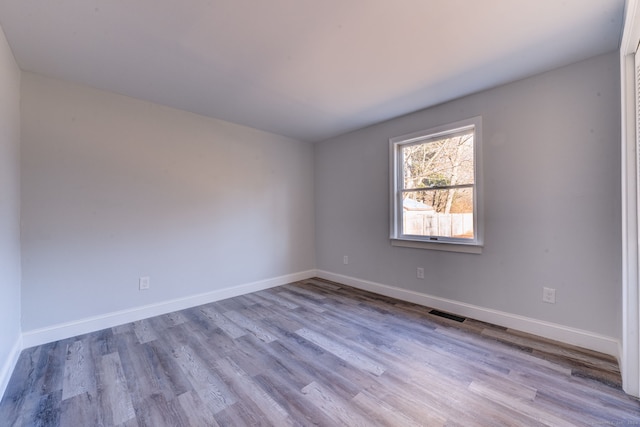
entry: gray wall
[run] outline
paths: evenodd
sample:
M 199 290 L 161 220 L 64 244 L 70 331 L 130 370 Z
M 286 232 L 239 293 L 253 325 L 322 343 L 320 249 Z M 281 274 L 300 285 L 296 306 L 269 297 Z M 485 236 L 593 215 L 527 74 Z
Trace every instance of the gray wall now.
M 113 94 L 25 73 L 22 82 L 22 107 L 23 331 L 31 330 L 298 272 L 314 268 L 313 146 L 299 141 Z M 143 292 L 138 290 L 138 277 L 151 277 L 151 289 Z
M 31 330 L 314 268 L 314 259 L 319 269 L 620 338 L 620 279 L 619 88 L 617 54 L 612 53 L 393 120 L 313 145 L 113 94 L 24 73 L 22 85 L 22 197 L 23 331 Z M 388 138 L 477 115 L 483 115 L 484 137 L 485 250 L 481 256 L 394 247 L 388 241 Z M 557 288 L 556 305 L 541 302 L 542 286 Z M 137 278 L 151 275 L 151 291 L 137 291 Z M 18 202 L 9 204 L 14 213 L 12 245 L 18 247 L 15 239 Z M 426 268 L 426 280 L 415 279 L 417 266 Z M 2 262 L 19 257 L 16 248 Z M 342 255 L 349 255 L 350 264 L 342 265 Z
M 2 393 L 5 371 L 10 369 L 12 353 L 19 341 L 20 333 L 20 284 L 21 280 L 20 253 L 20 72 L 1 28 L 0 29 L 0 397 Z
M 620 214 L 619 85 L 618 56 L 615 52 L 454 101 L 316 144 L 315 149 L 316 247 L 318 269 L 514 314 L 620 338 L 621 284 Z M 392 247 L 389 241 L 389 138 L 476 116 L 483 116 L 484 159 L 485 247 L 481 255 Z M 557 288 L 557 303 L 553 305 L 542 302 L 542 286 Z M 425 267 L 426 280 L 416 279 L 416 267 Z M 349 255 L 349 265 L 342 264 L 343 255 Z

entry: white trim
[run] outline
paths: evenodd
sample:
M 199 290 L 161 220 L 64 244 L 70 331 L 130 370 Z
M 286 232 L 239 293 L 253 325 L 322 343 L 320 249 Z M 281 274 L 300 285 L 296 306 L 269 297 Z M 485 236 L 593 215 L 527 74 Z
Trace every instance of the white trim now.
M 481 254 L 483 247 L 479 245 L 472 244 L 441 242 L 437 243 L 405 239 L 399 239 L 391 238 L 391 246 L 414 248 L 419 249 L 432 249 L 444 251 L 464 253 Z
M 119 311 L 77 320 L 23 332 L 22 339 L 25 348 L 47 343 L 135 321 L 225 299 L 278 286 L 315 277 L 315 270 L 300 272 L 217 290 L 209 292 Z
M 484 239 L 483 175 L 482 158 L 483 137 L 482 116 L 476 116 L 470 118 L 395 137 L 389 139 L 390 161 L 390 237 L 392 246 L 402 246 L 423 249 L 429 249 L 469 253 L 481 253 Z M 416 236 L 403 234 L 401 223 L 403 217 L 402 196 L 401 183 L 403 179 L 399 150 L 404 146 L 433 141 L 446 135 L 450 135 L 469 130 L 473 130 L 474 136 L 473 146 L 474 166 L 473 198 L 473 219 L 474 239 L 466 239 L 438 236 Z M 470 250 L 471 245 L 477 247 L 475 250 Z M 438 188 L 425 188 L 425 190 L 432 190 Z M 458 245 L 462 249 L 455 249 Z
M 638 175 L 636 165 L 636 105 L 634 97 L 635 89 L 635 71 L 634 58 L 640 36 L 640 13 L 637 0 L 627 0 L 625 7 L 625 20 L 620 52 L 621 110 L 621 154 L 622 234 L 622 345 L 620 356 L 620 365 L 623 388 L 626 393 L 640 397 L 640 316 L 638 273 L 639 269 L 638 256 Z
M 318 277 L 372 292 L 467 317 L 497 325 L 533 334 L 539 336 L 607 354 L 618 358 L 620 341 L 614 338 L 579 329 L 509 313 L 473 305 L 387 285 L 324 271 L 318 269 L 317 273 Z
M 9 353 L 8 358 L 4 362 L 0 370 L 0 401 L 2 400 L 12 374 L 18 361 L 21 352 L 23 348 L 23 342 L 22 337 L 23 336 L 19 335 Z

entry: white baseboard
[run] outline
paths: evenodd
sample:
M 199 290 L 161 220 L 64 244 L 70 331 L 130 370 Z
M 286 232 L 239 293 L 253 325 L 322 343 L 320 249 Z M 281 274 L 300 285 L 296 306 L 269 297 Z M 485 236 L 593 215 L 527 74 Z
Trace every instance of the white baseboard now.
M 313 277 L 317 274 L 315 270 L 300 272 L 222 289 L 200 294 L 133 308 L 77 320 L 23 332 L 22 337 L 22 345 L 26 348 L 80 335 L 123 324 L 196 306 L 274 287 Z
M 316 277 L 322 278 L 372 292 L 501 326 L 529 333 L 611 355 L 619 359 L 620 355 L 620 341 L 614 338 L 562 325 L 486 308 L 413 291 L 320 270 L 309 270 L 205 293 L 92 317 L 23 332 L 21 339 L 12 351 L 12 359 L 7 361 L 0 372 L 0 392 L 8 380 L 22 349 L 103 329 L 171 312 L 298 281 Z
M 16 340 L 9 353 L 7 358 L 4 362 L 0 367 L 0 400 L 2 400 L 12 374 L 14 370 L 23 347 L 22 337 L 19 335 Z
M 360 289 L 391 297 L 478 320 L 569 344 L 611 355 L 619 360 L 620 354 L 620 341 L 614 338 L 562 325 L 495 310 L 395 287 L 320 270 L 316 270 L 318 277 L 351 286 Z

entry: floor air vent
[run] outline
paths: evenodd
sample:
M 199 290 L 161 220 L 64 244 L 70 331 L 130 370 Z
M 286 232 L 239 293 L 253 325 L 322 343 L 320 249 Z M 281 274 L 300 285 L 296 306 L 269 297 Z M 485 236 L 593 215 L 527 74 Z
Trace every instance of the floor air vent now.
M 467 318 L 436 310 L 431 310 L 429 313 L 434 315 L 452 320 L 459 322 L 465 322 L 463 321 Z

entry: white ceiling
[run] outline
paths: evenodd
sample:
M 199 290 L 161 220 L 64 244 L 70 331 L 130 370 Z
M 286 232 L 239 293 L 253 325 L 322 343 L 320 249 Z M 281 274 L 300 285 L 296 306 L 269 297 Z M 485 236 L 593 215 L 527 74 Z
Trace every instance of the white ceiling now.
M 307 141 L 317 141 L 484 89 L 617 49 L 621 35 L 625 0 L 55 0 L 1 0 L 0 21 L 18 63 L 22 69 L 127 95 Z

